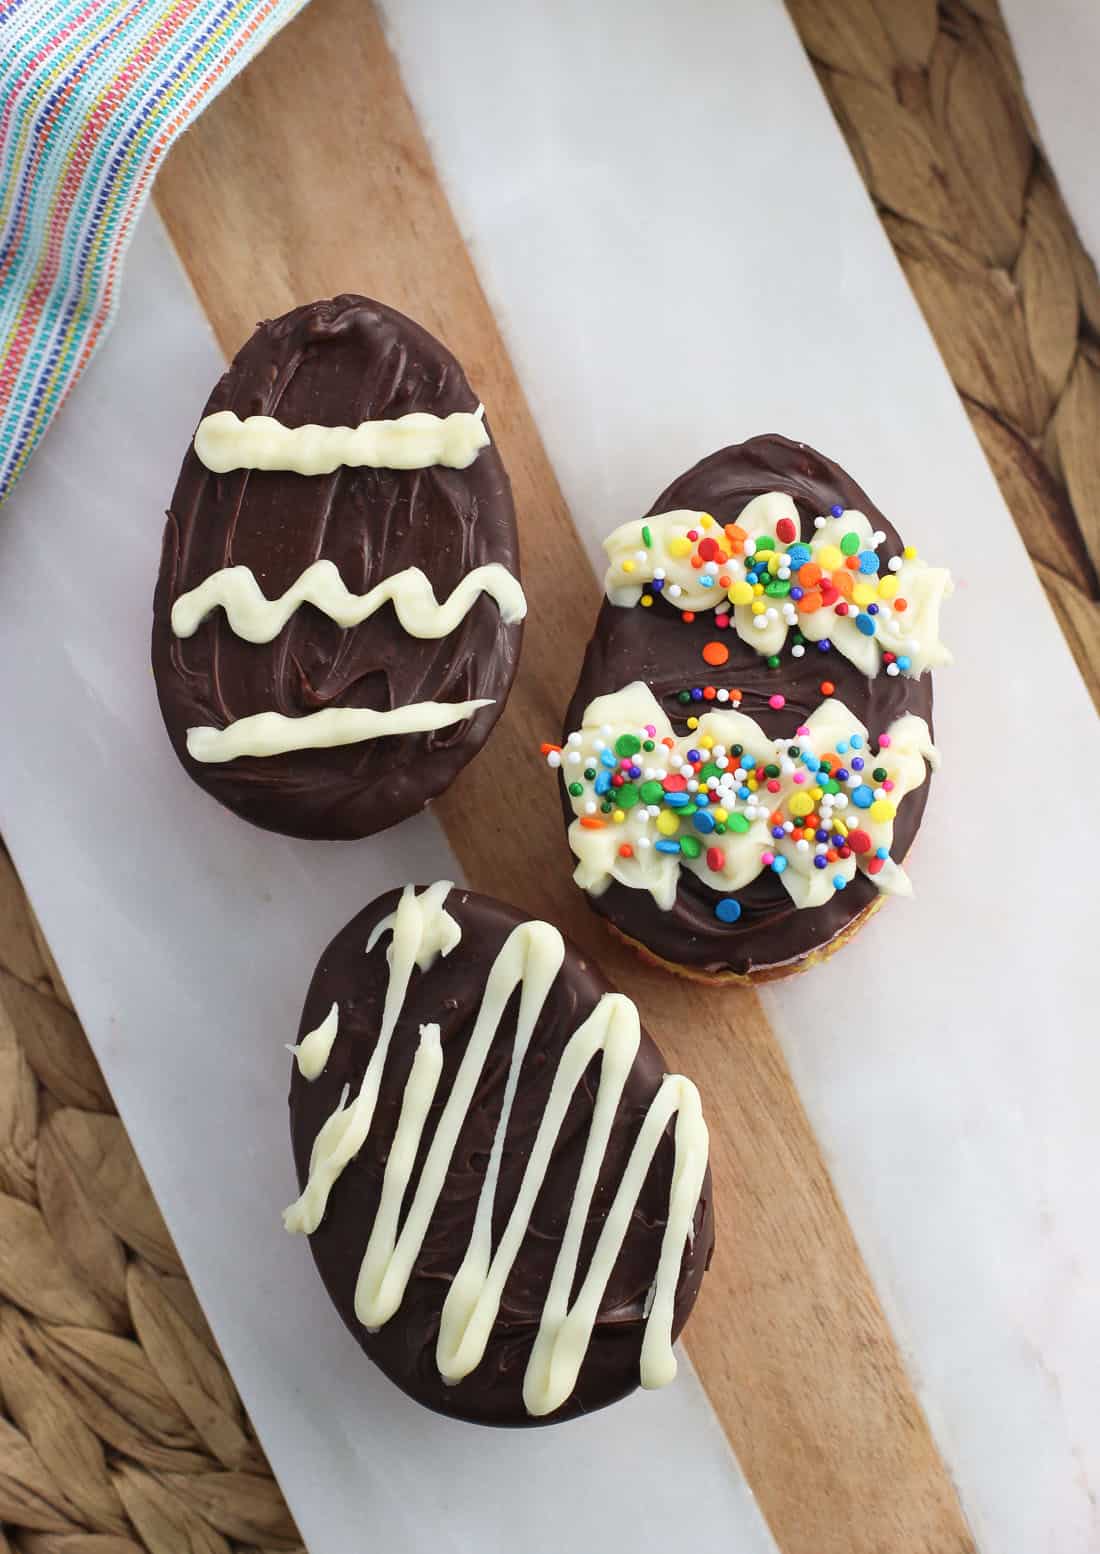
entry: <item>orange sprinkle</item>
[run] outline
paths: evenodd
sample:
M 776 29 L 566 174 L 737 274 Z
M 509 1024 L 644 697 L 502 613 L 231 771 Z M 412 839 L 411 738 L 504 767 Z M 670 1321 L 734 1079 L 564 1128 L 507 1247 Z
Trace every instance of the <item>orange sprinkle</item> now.
M 631 844 L 627 843 L 621 843 L 618 849 L 618 853 L 620 857 L 629 858 L 634 855 L 634 850 Z
M 717 692 L 714 686 L 707 685 L 703 687 L 703 698 L 708 701 L 715 700 Z
M 833 695 L 835 691 L 835 686 L 833 682 L 826 680 L 821 682 L 820 689 L 822 695 L 827 696 Z
M 860 564 L 858 555 L 846 556 L 845 563 L 845 567 L 849 570 L 853 571 L 858 569 Z
M 562 747 L 557 744 L 543 742 L 540 747 L 540 753 L 544 756 L 553 752 L 561 752 Z
M 900 598 L 896 598 L 893 602 L 894 611 L 903 612 L 907 609 L 907 600 Z
M 591 816 L 580 816 L 580 822 L 581 826 L 588 829 L 601 829 L 605 828 L 605 822 L 597 817 Z
M 829 848 L 826 853 L 827 862 L 836 862 L 839 858 L 839 851 L 835 848 Z
M 725 589 L 729 588 L 732 582 L 732 578 L 728 575 L 724 574 L 718 577 L 718 582 L 719 586 Z
M 839 569 L 832 573 L 832 582 L 837 591 L 846 598 L 851 598 L 854 586 L 853 579 L 847 570 Z
M 719 667 L 725 664 L 729 658 L 729 650 L 721 641 L 713 640 L 704 645 L 702 649 L 702 657 L 707 664 L 713 667 Z
M 809 589 L 797 603 L 797 610 L 802 613 L 813 613 L 822 608 L 823 600 L 820 590 L 816 589 Z
M 724 526 L 724 532 L 727 538 L 736 546 L 741 546 L 747 537 L 747 531 L 739 525 L 732 523 Z
M 806 588 L 812 588 L 820 581 L 822 574 L 820 566 L 813 562 L 806 562 L 799 569 L 798 578 L 800 585 Z
M 700 569 L 704 563 L 702 559 L 698 554 L 691 556 L 691 564 L 693 568 Z
M 695 619 L 695 615 L 693 611 L 684 611 L 682 614 L 682 621 L 686 623 L 692 623 Z
M 740 702 L 743 697 L 743 692 L 739 689 L 731 689 L 729 693 L 730 701 L 733 702 Z

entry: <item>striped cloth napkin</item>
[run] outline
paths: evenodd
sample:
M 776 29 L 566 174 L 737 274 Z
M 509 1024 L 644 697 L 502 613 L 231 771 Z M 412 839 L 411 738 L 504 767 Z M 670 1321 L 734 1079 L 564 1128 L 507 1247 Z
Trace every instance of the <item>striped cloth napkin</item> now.
M 0 502 L 7 496 L 45 430 L 111 324 L 124 252 L 161 157 L 186 125 L 302 6 L 306 0 L 0 0 Z

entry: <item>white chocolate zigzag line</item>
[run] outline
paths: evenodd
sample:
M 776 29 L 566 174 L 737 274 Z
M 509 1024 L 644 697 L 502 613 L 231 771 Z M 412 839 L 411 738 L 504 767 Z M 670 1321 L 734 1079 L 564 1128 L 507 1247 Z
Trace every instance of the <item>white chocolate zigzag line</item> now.
M 354 427 L 310 424 L 292 429 L 267 416 L 249 416 L 242 421 L 229 409 L 213 413 L 201 420 L 194 439 L 195 453 L 210 471 L 220 474 L 241 469 L 294 472 L 305 475 L 329 474 L 342 466 L 403 470 L 442 466 L 459 470 L 469 467 L 490 440 L 483 421 L 484 407 L 480 405 L 476 412 L 454 412 L 442 418 L 428 412 L 414 412 L 392 420 L 368 420 Z
M 436 1355 L 439 1372 L 451 1384 L 471 1373 L 483 1358 L 511 1269 L 521 1246 L 573 1094 L 593 1057 L 602 1054 L 592 1121 L 565 1231 L 524 1380 L 524 1404 L 533 1417 L 551 1413 L 571 1395 L 588 1349 L 599 1308 L 652 1161 L 669 1121 L 676 1116 L 674 1177 L 641 1351 L 640 1378 L 643 1387 L 665 1386 L 677 1373 L 671 1334 L 683 1245 L 689 1240 L 707 1165 L 708 1137 L 696 1086 L 681 1076 L 666 1076 L 644 1119 L 576 1299 L 569 1305 L 584 1232 L 621 1096 L 641 1042 L 637 1008 L 621 994 L 606 994 L 567 1042 L 511 1213 L 494 1252 L 491 1233 L 495 1196 L 509 1120 L 527 1048 L 565 954 L 561 935 L 547 923 L 527 922 L 512 931 L 490 970 L 481 1006 L 452 1088 L 437 1124 L 413 1198 L 398 1235 L 397 1226 L 442 1068 L 439 1026 L 425 1025 L 405 1089 L 395 1137 L 389 1151 L 380 1202 L 356 1284 L 355 1313 L 372 1331 L 382 1326 L 399 1308 L 443 1186 L 457 1140 L 505 1010 L 518 985 L 520 1006 L 505 1094 L 465 1256 L 444 1302 Z M 305 1191 L 285 1216 L 287 1228 L 312 1230 L 319 1223 L 331 1185 L 367 1137 L 394 1022 L 396 999 L 404 1000 L 413 963 L 422 958 L 441 897 L 430 911 L 408 886 L 396 913 L 371 936 L 392 924 L 391 974 L 380 1036 L 355 1102 L 340 1106 L 317 1136 Z
M 455 703 L 419 702 L 385 711 L 355 708 L 330 708 L 295 718 L 269 711 L 240 718 L 221 729 L 210 726 L 193 727 L 187 731 L 187 750 L 192 759 L 205 763 L 223 763 L 246 755 L 266 757 L 307 749 L 330 748 L 381 737 L 437 730 L 464 721 L 480 709 L 494 704 L 492 699 L 478 699 Z
M 312 563 L 279 598 L 268 600 L 249 566 L 221 568 L 174 602 L 171 615 L 172 630 L 177 637 L 190 638 L 205 619 L 219 607 L 224 608 L 230 627 L 237 637 L 254 644 L 271 643 L 303 604 L 311 604 L 343 628 L 356 627 L 391 601 L 402 628 L 410 635 L 422 639 L 438 639 L 453 632 L 484 592 L 494 599 L 506 625 L 523 620 L 528 607 L 520 583 L 498 562 L 471 569 L 441 604 L 423 570 L 412 566 L 382 581 L 363 595 L 350 593 L 333 561 L 324 559 Z

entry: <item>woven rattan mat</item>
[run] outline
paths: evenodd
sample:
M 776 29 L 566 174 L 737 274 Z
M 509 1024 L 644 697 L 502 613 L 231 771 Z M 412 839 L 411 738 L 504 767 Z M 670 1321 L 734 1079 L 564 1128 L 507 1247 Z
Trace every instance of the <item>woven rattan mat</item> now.
M 229 1554 L 230 1550 L 294 1550 L 299 1539 L 211 1337 L 7 855 L 0 855 L 0 1554 L 12 1547 L 33 1554 Z M 1100 288 L 1042 156 L 1007 38 L 993 0 L 790 0 L 792 15 L 1096 701 L 1100 704 L 1100 609 L 1095 562 L 1100 556 Z

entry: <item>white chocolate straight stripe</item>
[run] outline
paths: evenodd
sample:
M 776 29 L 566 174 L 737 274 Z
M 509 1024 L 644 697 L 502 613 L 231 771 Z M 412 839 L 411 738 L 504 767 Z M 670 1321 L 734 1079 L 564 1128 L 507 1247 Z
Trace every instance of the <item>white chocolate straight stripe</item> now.
M 203 763 L 223 763 L 245 755 L 267 757 L 304 749 L 331 748 L 381 737 L 436 730 L 465 720 L 482 708 L 494 704 L 490 698 L 454 703 L 421 702 L 385 711 L 354 708 L 329 708 L 295 719 L 269 711 L 240 718 L 223 729 L 203 725 L 187 731 L 187 749 L 192 758 Z
M 195 451 L 202 463 L 215 474 L 244 469 L 293 472 L 309 476 L 333 473 L 339 466 L 408 470 L 440 466 L 461 470 L 469 467 L 490 440 L 483 419 L 483 406 L 475 412 L 454 412 L 443 418 L 424 412 L 414 412 L 392 420 L 366 421 L 355 427 L 308 425 L 292 429 L 267 416 L 250 416 L 241 421 L 233 411 L 219 411 L 202 419 L 194 437 Z
M 172 631 L 180 638 L 190 638 L 209 615 L 223 607 L 234 635 L 253 644 L 271 643 L 303 604 L 311 604 L 344 629 L 357 626 L 390 602 L 402 627 L 409 635 L 423 639 L 437 639 L 452 633 L 484 593 L 495 601 L 506 625 L 523 620 L 528 609 L 521 584 L 498 562 L 471 569 L 441 604 L 423 570 L 411 566 L 382 581 L 363 595 L 349 592 L 332 560 L 322 559 L 310 564 L 281 596 L 268 600 L 249 566 L 224 567 L 175 601 L 171 616 Z
M 473 1372 L 484 1357 L 509 1274 L 523 1242 L 570 1103 L 594 1055 L 601 1054 L 600 1074 L 584 1156 L 524 1382 L 524 1404 L 531 1416 L 542 1417 L 564 1404 L 576 1386 L 603 1298 L 655 1153 L 670 1121 L 676 1117 L 673 1181 L 642 1345 L 639 1375 L 643 1388 L 663 1387 L 677 1375 L 671 1330 L 679 1271 L 705 1176 L 709 1143 L 697 1088 L 681 1075 L 666 1076 L 643 1121 L 576 1298 L 570 1305 L 584 1232 L 624 1088 L 641 1042 L 637 1007 L 621 993 L 606 993 L 566 1044 L 506 1228 L 493 1251 L 492 1220 L 503 1151 L 524 1059 L 547 998 L 564 961 L 564 940 L 552 925 L 534 920 L 515 927 L 493 963 L 476 1020 L 400 1231 L 397 1226 L 443 1067 L 439 1025 L 424 1024 L 387 1159 L 382 1190 L 356 1285 L 355 1314 L 372 1332 L 399 1310 L 502 1018 L 518 986 L 520 1003 L 505 1092 L 467 1249 L 443 1305 L 436 1355 L 440 1375 L 453 1384 Z M 429 966 L 451 920 L 442 909 L 449 884 L 417 895 L 407 886 L 395 915 L 375 928 L 368 949 L 391 927 L 390 972 L 382 1029 L 355 1102 L 344 1099 L 316 1136 L 305 1190 L 284 1217 L 288 1229 L 316 1229 L 332 1185 L 367 1138 L 386 1056 L 414 962 Z

